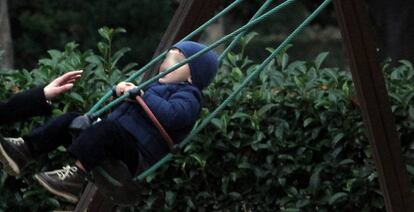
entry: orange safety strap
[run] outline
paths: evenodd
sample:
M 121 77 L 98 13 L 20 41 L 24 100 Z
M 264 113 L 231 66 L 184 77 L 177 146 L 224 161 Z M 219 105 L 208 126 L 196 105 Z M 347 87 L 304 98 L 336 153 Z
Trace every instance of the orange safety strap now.
M 172 139 L 164 128 L 153 113 L 152 113 L 151 109 L 150 109 L 142 98 L 142 97 L 138 95 L 134 98 L 136 98 L 136 100 L 140 105 L 148 116 L 158 129 L 161 134 L 163 137 L 166 143 L 169 147 L 171 149 L 173 149 L 174 143 Z

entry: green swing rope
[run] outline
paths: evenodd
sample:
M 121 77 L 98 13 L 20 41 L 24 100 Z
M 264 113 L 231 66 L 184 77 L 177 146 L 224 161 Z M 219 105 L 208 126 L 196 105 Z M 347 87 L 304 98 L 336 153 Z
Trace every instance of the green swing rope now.
M 245 31 L 241 33 L 229 44 L 229 45 L 222 53 L 219 57 L 219 63 L 223 62 L 222 61 L 227 55 L 234 47 L 234 46 L 238 44 L 240 40 L 246 33 L 246 31 Z M 252 17 L 249 21 L 248 23 L 252 22 L 253 21 L 265 11 L 270 5 L 273 1 L 274 0 L 267 0 Z
M 181 40 L 179 41 L 185 41 L 190 39 L 194 36 L 202 31 L 213 23 L 218 19 L 225 15 L 226 14 L 238 5 L 244 1 L 245 0 L 236 0 L 231 4 L 216 15 L 191 33 L 185 37 Z M 126 81 L 132 81 L 136 79 L 145 72 L 153 65 L 165 57 L 168 51 L 164 51 L 159 55 L 155 58 L 128 78 Z M 103 103 L 111 97 L 112 97 L 112 90 L 110 90 L 85 114 L 89 115 L 93 114 Z
M 204 119 L 202 123 L 194 130 L 179 144 L 180 148 L 184 146 L 198 133 L 225 107 L 250 83 L 253 79 L 257 77 L 272 60 L 275 56 L 279 54 L 291 41 L 299 33 L 318 15 L 322 12 L 322 11 L 332 0 L 325 0 L 320 6 L 299 25 L 270 55 L 250 74 L 246 78 L 238 87 L 237 89 L 233 91 L 225 101 Z M 173 155 L 174 154 L 170 153 L 165 156 L 159 161 L 134 179 L 140 181 L 155 171 L 161 166 L 167 162 L 172 159 Z
M 267 0 L 251 19 L 249 23 L 234 32 L 230 34 L 208 47 L 209 48 L 205 52 L 210 49 L 214 48 L 220 44 L 233 36 L 239 35 L 236 38 L 236 43 L 233 39 L 232 46 L 233 46 L 239 41 L 242 36 L 240 36 L 241 33 L 245 33 L 250 27 L 265 19 L 270 15 L 277 12 L 277 11 L 294 2 L 294 0 L 288 0 L 281 4 L 262 16 L 258 17 L 270 4 L 274 0 Z M 103 176 L 111 183 L 114 185 L 119 185 L 119 182 L 112 177 L 104 170 L 100 167 L 96 167 L 97 171 Z M 183 64 L 178 64 L 170 68 L 172 71 L 178 68 L 189 61 L 203 54 L 201 50 L 198 54 L 194 55 L 186 60 L 181 63 Z M 105 110 L 111 107 L 111 105 L 106 105 L 108 106 L 101 109 L 101 110 L 93 114 L 88 114 L 91 116 L 97 116 Z M 119 102 L 116 100 L 122 101 L 122 95 L 121 97 L 108 104 L 116 104 Z M 211 18 L 207 23 L 200 27 L 206 26 L 212 22 Z M 194 33 L 191 33 L 190 35 L 183 39 L 184 40 Z M 153 60 L 157 60 L 157 58 L 161 58 L 161 56 L 158 57 Z M 229 51 L 232 47 L 226 49 Z M 151 64 L 152 60 L 148 66 L 147 64 L 148 68 Z M 168 73 L 171 70 L 164 71 Z M 220 56 L 222 56 L 227 53 L 225 53 Z M 141 69 L 145 70 L 145 67 Z M 127 93 L 125 99 L 128 95 Z M 157 78 L 158 76 L 153 77 Z M 218 15 L 215 17 L 219 17 Z M 258 21 L 255 19 L 259 19 Z M 139 90 L 137 89 L 135 92 Z M 224 13 L 219 13 L 222 14 Z
M 111 102 L 99 110 L 92 114 L 88 114 L 93 118 L 97 117 L 115 105 L 116 105 L 133 94 L 138 93 L 142 89 L 164 76 L 178 68 L 186 64 L 193 59 L 207 52 L 223 43 L 234 36 L 239 34 L 257 24 L 265 19 L 271 15 L 277 12 L 281 9 L 294 2 L 296 0 L 287 0 L 281 4 L 262 15 L 250 22 L 229 34 L 225 36 L 219 40 L 193 55 L 187 58 L 181 62 L 169 68 L 165 71 L 161 73 L 142 83 Z

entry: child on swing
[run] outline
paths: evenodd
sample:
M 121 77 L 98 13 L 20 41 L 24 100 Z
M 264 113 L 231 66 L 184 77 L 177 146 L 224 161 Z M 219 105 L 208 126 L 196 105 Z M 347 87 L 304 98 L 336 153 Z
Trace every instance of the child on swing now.
M 36 129 L 32 133 L 21 138 L 8 138 L 0 139 L 0 159 L 3 164 L 3 168 L 11 175 L 18 176 L 25 167 L 36 158 L 55 149 L 61 145 L 68 146 L 68 152 L 75 157 L 76 161 L 74 165 L 63 167 L 63 169 L 36 174 L 35 179 L 49 191 L 73 203 L 78 201 L 86 181 L 84 176 L 106 159 L 115 159 L 124 162 L 131 174 L 135 174 L 157 161 L 170 151 L 162 136 L 143 110 L 136 102 L 125 101 L 120 105 L 103 120 L 86 129 L 73 142 L 68 128 L 73 119 L 81 114 L 75 113 L 67 113 L 50 121 L 44 125 Z M 213 51 L 209 51 L 161 78 L 156 82 L 149 85 L 141 95 L 145 102 L 165 129 L 176 143 L 180 141 L 189 133 L 196 121 L 201 111 L 201 91 L 210 84 L 216 74 L 218 67 L 217 55 Z M 185 41 L 178 43 L 171 47 L 159 70 L 163 71 L 207 47 L 199 43 L 191 41 Z M 119 96 L 136 86 L 130 82 L 121 82 L 116 87 L 116 93 Z

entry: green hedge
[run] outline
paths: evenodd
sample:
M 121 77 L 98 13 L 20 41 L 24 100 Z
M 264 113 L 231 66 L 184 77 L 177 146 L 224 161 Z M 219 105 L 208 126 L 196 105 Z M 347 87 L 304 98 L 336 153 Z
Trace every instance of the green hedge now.
M 137 207 L 128 209 L 132 211 L 325 211 L 381 211 L 385 209 L 370 148 L 364 130 L 362 120 L 351 77 L 347 71 L 322 66 L 328 54 L 323 52 L 311 61 L 289 61 L 288 55 L 284 53 L 274 60 L 258 78 L 205 129 L 171 162 L 143 181 L 142 200 Z M 42 83 L 70 69 L 85 68 L 84 76 L 73 91 L 62 98 L 54 111 L 54 115 L 73 110 L 86 111 L 110 87 L 130 74 L 133 64 L 123 68 L 117 67 L 115 58 L 122 56 L 126 49 L 112 55 L 107 52 L 109 41 L 104 40 L 98 53 L 92 51 L 80 52 L 74 43 L 69 43 L 64 51 L 50 50 L 48 58 L 41 59 L 37 68 L 31 72 L 25 71 L 0 73 L 1 86 L 0 93 L 2 100 L 13 91 L 26 89 Z M 402 61 L 398 68 L 384 64 L 384 72 L 392 103 L 392 110 L 396 116 L 398 131 L 403 144 L 409 173 L 414 174 L 410 146 L 414 123 L 413 91 L 414 69 L 409 61 Z M 0 210 L 36 210 L 40 211 L 71 207 L 49 194 L 33 181 L 29 173 L 16 180 L 1 173 L 0 178 L 0 189 L 4 195 L 0 195 Z M 241 54 L 230 54 L 215 81 L 205 92 L 203 118 L 220 103 L 257 64 Z M 57 167 L 69 158 L 63 152 L 63 147 L 42 159 L 33 167 L 34 171 L 46 170 Z M 36 119 L 24 123 L 1 128 L 1 133 L 9 135 L 28 132 L 45 120 Z M 106 28 L 99 31 L 105 37 L 117 32 Z

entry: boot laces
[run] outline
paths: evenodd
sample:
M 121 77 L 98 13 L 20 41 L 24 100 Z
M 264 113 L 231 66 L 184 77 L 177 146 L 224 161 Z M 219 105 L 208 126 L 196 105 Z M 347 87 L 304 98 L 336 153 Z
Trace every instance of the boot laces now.
M 21 138 L 5 138 L 5 140 L 6 140 L 13 144 L 17 146 L 19 146 L 23 144 L 24 144 L 24 140 L 20 137 Z
M 78 169 L 76 166 L 70 166 L 69 165 L 62 167 L 62 169 L 61 170 L 57 170 L 56 173 L 58 175 L 59 179 L 64 180 L 69 177 L 75 175 L 77 173 Z

